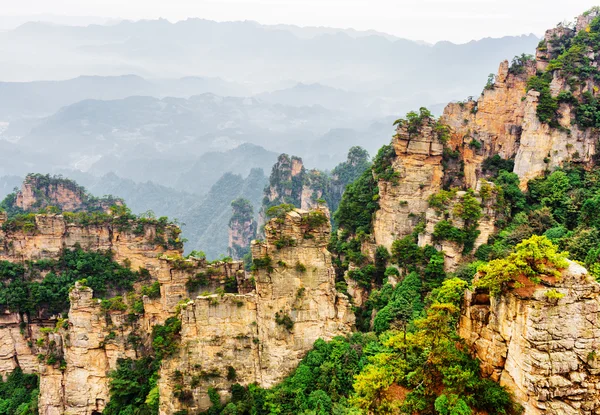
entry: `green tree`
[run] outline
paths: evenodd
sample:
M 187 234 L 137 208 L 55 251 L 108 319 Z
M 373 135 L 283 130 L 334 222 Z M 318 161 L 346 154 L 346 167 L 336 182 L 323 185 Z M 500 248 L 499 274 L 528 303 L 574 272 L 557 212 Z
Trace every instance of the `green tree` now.
M 526 277 L 535 282 L 543 275 L 554 277 L 560 277 L 560 271 L 568 266 L 568 262 L 566 261 L 567 253 L 557 251 L 557 248 L 547 237 L 535 235 L 517 245 L 514 251 L 507 258 L 494 260 L 486 264 L 481 266 L 478 270 L 481 276 L 474 284 L 476 287 L 489 289 L 491 295 L 498 295 L 506 288 L 508 283 L 515 281 L 518 277 L 522 276 Z

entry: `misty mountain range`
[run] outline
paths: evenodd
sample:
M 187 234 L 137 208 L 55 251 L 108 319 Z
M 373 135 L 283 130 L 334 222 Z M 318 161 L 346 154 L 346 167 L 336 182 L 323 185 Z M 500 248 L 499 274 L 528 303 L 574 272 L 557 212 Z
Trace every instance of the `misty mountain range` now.
M 0 33 L 0 177 L 0 196 L 11 191 L 17 179 L 30 172 L 60 173 L 79 181 L 95 194 L 111 193 L 124 198 L 137 212 L 153 209 L 157 214 L 175 216 L 189 224 L 183 231 L 193 250 L 208 242 L 207 235 L 226 234 L 230 197 L 245 196 L 260 208 L 261 189 L 278 154 L 283 152 L 303 157 L 306 167 L 329 170 L 345 159 L 349 147 L 359 144 L 373 154 L 391 138 L 393 120 L 410 110 L 426 105 L 439 115 L 442 103 L 478 94 L 488 74 L 497 70 L 497 61 L 523 53 L 532 53 L 539 39 L 532 35 L 479 40 L 459 45 L 444 41 L 431 45 L 381 33 L 327 28 L 303 28 L 287 25 L 264 26 L 254 22 L 215 22 L 196 18 L 176 23 L 160 20 L 72 26 L 54 23 L 30 22 Z M 211 255 L 218 255 L 225 241 L 221 235 Z

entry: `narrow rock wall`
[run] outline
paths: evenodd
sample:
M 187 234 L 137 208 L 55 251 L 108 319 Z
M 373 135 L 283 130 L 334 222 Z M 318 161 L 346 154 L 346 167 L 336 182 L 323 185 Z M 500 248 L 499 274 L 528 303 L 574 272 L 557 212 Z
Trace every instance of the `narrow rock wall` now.
M 392 162 L 394 170 L 398 173 L 398 184 L 381 180 L 379 182 L 379 204 L 380 208 L 376 213 L 373 225 L 373 233 L 376 245 L 382 245 L 389 249 L 395 239 L 399 239 L 411 233 L 415 225 L 420 221 L 420 217 L 428 208 L 428 197 L 440 190 L 442 184 L 443 172 L 442 161 L 443 147 L 431 122 L 421 127 L 419 134 L 410 134 L 406 126 L 400 126 L 392 141 L 396 156 Z

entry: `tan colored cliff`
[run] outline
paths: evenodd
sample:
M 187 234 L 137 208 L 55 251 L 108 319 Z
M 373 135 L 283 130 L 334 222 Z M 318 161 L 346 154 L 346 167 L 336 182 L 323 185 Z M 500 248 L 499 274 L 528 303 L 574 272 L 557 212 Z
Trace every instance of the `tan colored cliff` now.
M 14 262 L 58 258 L 64 248 L 70 249 L 80 245 L 85 250 L 101 251 L 112 250 L 115 260 L 136 269 L 141 268 L 148 270 L 148 279 L 135 285 L 160 283 L 161 297 L 156 299 L 143 298 L 144 312 L 134 321 L 129 321 L 128 312 L 103 310 L 99 299 L 93 297 L 93 291 L 77 283 L 70 295 L 70 308 L 67 319 L 63 320 L 58 316 L 32 316 L 31 322 L 16 313 L 4 312 L 0 318 L 0 376 L 20 367 L 25 373 L 40 373 L 40 388 L 39 405 L 41 414 L 87 414 L 100 413 L 110 398 L 108 373 L 116 368 L 118 358 L 139 358 L 148 347 L 153 325 L 164 323 L 167 318 L 176 315 L 178 303 L 203 290 L 216 291 L 223 288 L 230 280 L 244 282 L 245 278 L 242 264 L 238 262 L 208 264 L 205 259 L 183 258 L 181 248 L 164 249 L 165 240 L 156 236 L 166 237 L 173 230 L 177 235 L 179 230 L 168 225 L 160 232 L 157 225 L 147 223 L 140 226 L 135 220 L 125 226 L 106 221 L 95 225 L 83 225 L 69 222 L 64 215 L 35 215 L 35 221 L 22 228 L 0 231 L 0 260 Z M 190 291 L 187 285 L 189 280 L 202 274 L 206 282 L 195 291 Z M 128 335 L 134 333 L 142 342 L 135 346 L 128 341 Z M 7 222 L 6 215 L 1 214 L 0 225 Z M 46 360 L 51 354 L 56 361 Z
M 376 245 L 382 245 L 390 249 L 394 240 L 399 239 L 411 233 L 414 227 L 419 221 L 421 216 L 428 208 L 427 198 L 441 189 L 443 176 L 442 160 L 443 146 L 435 129 L 435 121 L 429 118 L 420 128 L 418 134 L 410 134 L 406 126 L 399 126 L 397 132 L 392 141 L 395 154 L 392 165 L 398 176 L 397 183 L 379 180 L 379 203 L 380 209 L 376 212 L 373 224 L 373 233 Z
M 160 383 L 161 403 L 160 414 L 170 414 L 184 407 L 194 410 L 205 410 L 211 405 L 206 390 L 212 386 L 224 397 L 228 396 L 232 383 L 248 384 L 255 383 L 264 387 L 273 386 L 291 372 L 319 338 L 328 339 L 349 333 L 354 323 L 354 317 L 346 297 L 335 290 L 335 275 L 327 245 L 330 231 L 328 212 L 324 207 L 314 211 L 293 210 L 280 218 L 273 219 L 265 226 L 266 242 L 254 242 L 252 246 L 253 259 L 262 261 L 250 277 L 256 288 L 247 294 L 216 294 L 199 296 L 183 305 L 181 313 L 182 325 L 180 353 L 163 364 Z M 170 381 L 167 374 L 178 370 L 184 375 L 179 384 L 192 397 L 185 403 L 170 397 L 178 383 Z M 308 218 L 315 214 L 326 220 L 312 227 Z M 278 241 L 287 241 L 285 246 L 277 248 Z
M 160 267 L 159 256 L 163 254 L 177 255 L 181 249 L 170 248 L 166 250 L 157 240 L 164 244 L 167 236 L 178 234 L 179 229 L 170 225 L 165 229 L 165 236 L 157 235 L 157 226 L 150 224 L 139 224 L 129 220 L 125 226 L 115 224 L 108 220 L 104 220 L 92 225 L 81 225 L 75 221 L 71 221 L 69 216 L 47 214 L 49 215 L 35 215 L 34 221 L 13 229 L 4 230 L 0 229 L 0 260 L 7 260 L 11 262 L 49 258 L 56 258 L 64 248 L 71 249 L 78 245 L 85 250 L 98 251 L 113 251 L 115 261 L 122 263 L 127 260 L 133 269 L 145 268 L 151 271 L 156 270 Z
M 570 415 L 597 414 L 600 410 L 600 359 L 596 353 L 600 344 L 600 285 L 578 264 L 570 262 L 569 267 L 563 271 L 561 280 L 546 280 L 545 285 L 538 285 L 528 282 L 525 287 L 508 292 L 497 298 L 491 298 L 484 292 L 467 292 L 460 320 L 459 332 L 472 349 L 475 356 L 480 360 L 483 374 L 505 386 L 514 394 L 516 401 L 524 406 L 526 415 Z M 551 298 L 546 295 L 551 289 L 565 296 L 559 299 Z
M 564 103 L 560 105 L 558 121 L 562 128 L 553 128 L 539 120 L 536 113 L 539 97 L 538 91 L 527 91 L 527 80 L 539 70 L 545 70 L 550 60 L 556 57 L 560 49 L 553 45 L 557 38 L 574 36 L 580 31 L 586 29 L 597 14 L 595 12 L 579 16 L 574 29 L 563 26 L 548 30 L 543 41 L 536 51 L 536 60 L 527 62 L 521 72 L 511 73 L 507 60 L 501 64 L 493 85 L 485 89 L 477 100 L 449 104 L 445 109 L 441 121 L 451 127 L 453 133 L 449 148 L 460 150 L 464 164 L 465 184 L 472 189 L 481 175 L 481 164 L 485 158 L 498 154 L 505 159 L 515 158 L 514 172 L 521 178 L 521 185 L 524 190 L 528 181 L 567 162 L 579 163 L 586 167 L 590 166 L 596 153 L 597 133 L 590 129 L 581 129 L 573 123 L 575 115 L 571 105 Z M 571 91 L 576 98 L 587 91 L 597 94 L 598 82 L 587 82 L 573 90 L 560 70 L 555 70 L 550 88 L 553 97 L 557 97 L 561 91 Z M 483 148 L 475 150 L 469 144 L 473 140 L 479 141 Z M 595 52 L 591 52 L 588 56 L 593 62 L 597 59 Z
M 228 245 L 229 254 L 232 258 L 238 260 L 243 258 L 242 252 L 249 251 L 251 242 L 256 236 L 257 228 L 257 223 L 251 215 L 242 215 L 236 216 L 236 209 L 234 206 L 234 214 L 229 223 L 228 232 L 228 236 L 229 240 Z
M 521 189 L 526 190 L 528 181 L 567 163 L 574 163 L 587 168 L 592 167 L 597 150 L 598 134 L 593 128 L 582 129 L 575 124 L 575 112 L 572 104 L 562 103 L 558 109 L 557 128 L 541 122 L 536 113 L 540 94 L 534 90 L 527 91 L 528 79 L 547 67 L 547 63 L 556 57 L 559 49 L 552 44 L 559 37 L 572 37 L 582 30 L 586 30 L 597 12 L 593 12 L 579 17 L 574 29 L 562 26 L 548 31 L 536 54 L 538 61 L 526 61 L 521 68 L 510 66 L 508 61 L 502 62 L 493 83 L 485 87 L 480 97 L 462 102 L 448 104 L 439 122 L 449 128 L 449 137 L 443 144 L 437 137 L 432 119 L 416 133 L 409 134 L 406 125 L 400 125 L 392 142 L 395 152 L 392 165 L 398 177 L 397 182 L 379 180 L 379 206 L 373 225 L 374 244 L 390 248 L 393 241 L 411 233 L 414 227 L 427 213 L 427 198 L 442 188 L 476 189 L 480 180 L 486 177 L 481 166 L 487 158 L 498 155 L 505 159 L 514 159 L 514 172 L 519 176 Z M 555 98 L 561 91 L 570 91 L 577 99 L 587 92 L 596 95 L 600 85 L 595 81 L 584 82 L 572 90 L 561 71 L 556 69 L 549 89 Z M 591 50 L 587 56 L 597 67 L 600 56 Z M 446 251 L 454 251 L 452 246 L 443 246 Z M 455 256 L 453 252 L 446 253 Z
M 57 177 L 30 174 L 25 179 L 20 190 L 16 193 L 15 206 L 26 212 L 32 212 L 50 206 L 56 207 L 63 211 L 73 212 L 91 209 L 102 211 L 108 211 L 113 204 L 124 205 L 121 199 L 98 199 L 92 198 L 87 193 L 84 188 L 70 180 Z
M 473 189 L 481 175 L 481 164 L 486 158 L 497 154 L 506 159 L 516 157 L 522 133 L 525 116 L 526 105 L 523 99 L 525 95 L 527 79 L 535 74 L 535 63 L 528 63 L 521 74 L 509 74 L 509 61 L 504 61 L 500 65 L 493 87 L 485 89 L 477 101 L 469 100 L 465 102 L 448 104 L 440 120 L 451 128 L 453 135 L 447 147 L 461 152 L 464 163 L 465 184 Z M 482 145 L 481 149 L 476 149 L 469 145 L 472 140 L 478 140 Z

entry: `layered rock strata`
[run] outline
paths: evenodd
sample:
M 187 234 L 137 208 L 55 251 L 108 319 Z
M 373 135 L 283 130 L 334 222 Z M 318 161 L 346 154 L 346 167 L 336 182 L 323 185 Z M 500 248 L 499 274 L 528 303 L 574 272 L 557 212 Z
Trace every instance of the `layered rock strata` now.
M 392 164 L 394 170 L 398 176 L 397 183 L 383 180 L 379 180 L 379 204 L 380 208 L 376 213 L 373 223 L 373 233 L 376 245 L 382 245 L 390 249 L 394 240 L 399 239 L 411 233 L 416 224 L 420 221 L 420 217 L 428 208 L 428 198 L 441 189 L 443 176 L 442 158 L 443 150 L 443 144 L 440 140 L 432 119 L 428 119 L 421 127 L 418 134 L 410 133 L 406 125 L 399 126 L 392 142 L 395 154 Z
M 181 313 L 182 325 L 180 353 L 163 364 L 162 374 L 178 371 L 183 374 L 182 387 L 191 393 L 191 401 L 184 404 L 189 410 L 205 410 L 211 405 L 207 391 L 209 387 L 215 388 L 223 398 L 228 397 L 232 383 L 248 384 L 255 383 L 264 387 L 273 386 L 294 369 L 319 337 L 327 340 L 350 332 L 354 323 L 354 317 L 346 296 L 335 291 L 335 275 L 327 245 L 330 232 L 329 215 L 325 207 L 314 211 L 294 210 L 270 221 L 265 227 L 266 242 L 253 242 L 252 253 L 256 269 L 249 278 L 256 288 L 247 294 L 215 294 L 197 297 L 183 305 Z M 173 413 L 185 406 L 175 399 L 161 399 L 161 414 Z M 172 396 L 174 385 L 165 374 L 160 379 L 161 398 Z M 311 222 L 310 218 L 324 218 L 324 221 Z
M 496 298 L 479 291 L 467 293 L 460 320 L 459 332 L 481 362 L 483 374 L 505 386 L 513 393 L 516 400 L 525 407 L 525 415 L 569 415 L 596 414 L 600 412 L 600 359 L 597 355 L 600 344 L 600 285 L 578 264 L 570 262 L 569 267 L 563 271 L 560 279 L 544 278 L 544 285 L 536 285 L 524 278 L 524 287 L 512 290 Z

